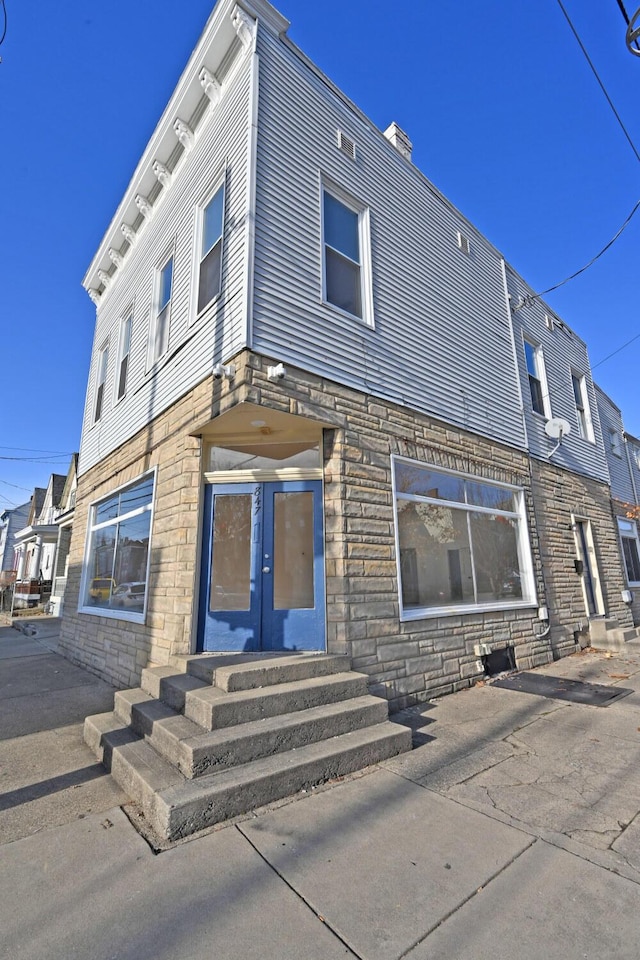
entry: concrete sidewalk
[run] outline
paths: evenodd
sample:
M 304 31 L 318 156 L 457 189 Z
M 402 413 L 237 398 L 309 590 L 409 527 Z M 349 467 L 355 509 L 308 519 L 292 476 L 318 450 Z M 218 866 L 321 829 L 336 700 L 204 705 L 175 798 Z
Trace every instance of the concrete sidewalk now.
M 113 690 L 53 652 L 56 632 L 42 622 L 35 637 L 0 628 L 0 858 L 0 923 L 4 955 L 11 960 L 145 960 L 220 958 L 224 960 L 356 957 L 366 960 L 509 960 L 610 958 L 636 960 L 640 947 L 640 656 L 586 653 L 543 668 L 547 674 L 629 687 L 634 693 L 606 708 L 583 706 L 484 685 L 405 713 L 420 745 L 413 751 L 334 785 L 295 798 L 155 854 L 123 813 L 126 799 L 96 764 L 80 738 L 84 714 L 109 709 Z

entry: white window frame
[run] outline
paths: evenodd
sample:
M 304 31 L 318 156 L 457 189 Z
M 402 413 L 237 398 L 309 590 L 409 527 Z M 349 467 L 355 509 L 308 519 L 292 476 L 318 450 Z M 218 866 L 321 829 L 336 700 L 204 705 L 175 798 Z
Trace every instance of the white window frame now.
M 131 365 L 130 363 L 133 326 L 133 306 L 124 313 L 120 320 L 118 342 L 118 361 L 116 369 L 115 383 L 114 387 L 115 391 L 114 402 L 116 404 L 120 402 L 126 397 Z M 122 393 L 120 393 L 120 386 L 122 378 L 123 366 L 126 360 L 126 368 L 124 388 Z M 128 347 L 125 354 L 126 337 L 125 332 L 127 325 L 129 326 Z
M 491 480 L 481 476 L 448 469 L 435 464 L 392 455 L 391 464 L 398 594 L 401 621 L 408 621 L 453 615 L 457 616 L 499 610 L 536 607 L 537 603 L 534 572 L 523 488 Z M 434 606 L 405 609 L 403 600 L 399 528 L 397 509 L 398 499 L 448 507 L 468 513 L 475 512 L 500 516 L 517 521 L 517 545 L 523 598 L 469 603 L 449 603 L 438 607 Z M 397 492 L 396 484 L 396 463 L 405 463 L 415 467 L 431 470 L 467 481 L 496 487 L 513 493 L 517 509 L 509 511 Z
M 367 205 L 359 201 L 335 183 L 323 177 L 320 182 L 321 255 L 321 278 L 322 301 L 324 305 L 341 316 L 356 320 L 370 327 L 374 328 L 374 319 L 372 285 L 372 269 L 370 223 L 370 211 Z M 360 295 L 362 316 L 351 312 L 328 300 L 327 291 L 326 248 L 335 249 L 340 256 L 355 263 L 341 251 L 330 246 L 325 240 L 324 207 L 324 197 L 325 193 L 358 216 L 359 267 L 360 275 Z
M 175 252 L 173 245 L 160 260 L 154 270 L 152 300 L 152 313 L 149 334 L 148 356 L 147 369 L 152 369 L 167 352 L 169 348 L 171 316 L 175 282 Z M 172 268 L 170 295 L 165 305 L 161 308 L 160 301 L 163 273 L 171 261 Z M 158 324 L 162 315 L 166 310 L 166 331 L 164 347 L 156 354 Z
M 629 586 L 640 587 L 640 579 L 630 579 L 629 570 L 622 540 L 627 539 L 635 543 L 636 559 L 640 567 L 640 539 L 636 522 L 625 518 L 617 518 L 624 567 L 626 579 Z
M 594 443 L 595 439 L 587 389 L 586 379 L 584 374 L 571 369 L 570 373 L 578 427 L 578 432 L 581 437 L 589 442 Z M 578 405 L 576 394 L 576 387 L 580 396 L 581 406 Z
M 549 420 L 552 416 L 549 393 L 543 349 L 539 343 L 537 344 L 530 338 L 523 334 L 523 347 L 525 363 L 525 373 L 529 389 L 528 393 L 531 405 L 532 412 Z M 541 411 L 535 409 L 531 387 L 531 380 L 537 381 L 539 385 L 543 410 Z M 533 352 L 533 361 L 535 370 L 535 374 L 530 373 L 527 358 L 527 346 L 529 346 Z
M 215 180 L 213 186 L 209 189 L 195 209 L 194 240 L 193 255 L 191 304 L 190 315 L 190 323 L 194 322 L 217 302 L 219 301 L 222 294 L 223 280 L 223 270 L 225 250 L 225 229 L 227 206 L 227 195 L 226 172 L 222 172 Z M 222 229 L 220 237 L 221 248 L 220 257 L 220 286 L 218 292 L 199 310 L 198 303 L 200 292 L 200 271 L 201 265 L 208 251 L 203 254 L 203 243 L 204 213 L 207 206 L 214 198 L 219 190 L 223 190 L 222 215 Z
M 610 450 L 613 455 L 621 459 L 623 454 L 622 445 L 622 441 L 619 430 L 613 427 L 609 427 L 608 432 Z
M 103 345 L 98 353 L 96 369 L 96 385 L 93 412 L 93 424 L 98 423 L 102 418 L 105 402 L 106 383 L 108 368 L 109 342 L 108 339 Z
M 157 487 L 157 467 L 140 475 L 131 481 L 109 491 L 109 493 L 92 502 L 89 506 L 85 542 L 85 547 L 78 605 L 78 612 L 84 614 L 112 619 L 141 623 L 145 623 L 148 605 L 150 564 L 151 560 L 154 512 Z M 143 612 L 130 611 L 125 608 L 111 609 L 113 608 L 90 606 L 84 602 L 88 589 L 90 577 L 89 566 L 94 534 L 105 527 L 114 526 L 123 521 L 142 514 L 146 512 L 150 512 L 149 531 L 149 543 L 147 553 L 145 580 L 146 586 Z M 153 492 L 149 504 L 101 523 L 93 523 L 96 509 L 101 503 L 142 482 L 150 476 L 153 476 Z

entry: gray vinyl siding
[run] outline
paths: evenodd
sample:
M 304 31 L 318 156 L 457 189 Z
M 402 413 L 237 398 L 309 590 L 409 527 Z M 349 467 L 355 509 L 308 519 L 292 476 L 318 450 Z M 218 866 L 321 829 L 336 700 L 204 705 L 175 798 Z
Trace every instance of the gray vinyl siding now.
M 633 503 L 635 499 L 631 475 L 632 458 L 628 458 L 624 440 L 624 430 L 621 412 L 606 394 L 596 386 L 596 394 L 610 478 L 612 497 L 627 503 Z M 612 451 L 609 438 L 611 428 L 618 433 L 621 456 L 616 456 Z
M 609 478 L 595 392 L 586 344 L 540 300 L 521 306 L 522 299 L 534 293 L 513 270 L 507 267 L 507 285 L 511 300 L 514 334 L 525 416 L 529 450 L 533 457 L 546 460 L 558 441 L 549 438 L 545 432 L 546 417 L 533 411 L 524 347 L 525 340 L 542 349 L 548 392 L 548 401 L 551 417 L 559 417 L 569 421 L 571 433 L 563 438 L 560 447 L 552 454 L 551 463 L 579 474 L 608 482 Z M 590 417 L 593 429 L 593 441 L 580 436 L 571 375 L 584 376 Z M 553 319 L 553 329 L 549 329 L 545 321 L 545 315 Z
M 343 100 L 284 41 L 260 31 L 258 48 L 261 64 L 258 149 L 253 347 L 259 352 L 380 397 L 406 405 L 480 434 L 521 447 L 525 444 L 499 254 L 492 247 L 362 115 Z M 369 211 L 373 289 L 373 328 L 322 303 L 322 251 L 320 183 L 324 177 Z M 357 144 L 355 162 L 337 149 L 338 127 Z M 470 256 L 457 248 L 458 229 L 470 239 Z
M 245 230 L 248 175 L 248 122 L 251 91 L 249 58 L 245 59 L 230 81 L 219 103 L 200 124 L 195 144 L 175 172 L 170 187 L 162 191 L 151 220 L 147 222 L 99 306 L 83 424 L 79 474 L 88 469 L 155 418 L 210 373 L 213 366 L 241 348 L 246 340 L 246 315 L 244 299 Z M 196 321 L 191 301 L 196 294 L 193 275 L 199 267 L 194 261 L 196 210 L 223 176 L 225 184 L 225 212 L 221 295 Z M 148 370 L 148 341 L 152 317 L 155 271 L 171 251 L 174 257 L 169 343 L 168 351 L 153 370 Z M 133 306 L 133 317 L 126 396 L 117 403 L 116 393 L 119 370 L 119 323 Z M 102 417 L 94 424 L 96 385 L 100 349 L 109 341 L 109 356 Z
M 640 440 L 630 435 L 626 435 L 626 453 L 628 453 L 628 462 L 630 466 L 630 470 L 633 480 L 633 499 L 630 501 L 640 505 Z

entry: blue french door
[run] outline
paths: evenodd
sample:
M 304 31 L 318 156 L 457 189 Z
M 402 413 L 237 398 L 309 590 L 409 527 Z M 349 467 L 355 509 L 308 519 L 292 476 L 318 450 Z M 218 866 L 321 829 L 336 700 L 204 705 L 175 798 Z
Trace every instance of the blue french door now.
M 199 650 L 206 651 L 323 650 L 325 645 L 324 565 L 321 480 L 206 485 L 205 492 L 203 559 L 201 575 L 198 632 Z

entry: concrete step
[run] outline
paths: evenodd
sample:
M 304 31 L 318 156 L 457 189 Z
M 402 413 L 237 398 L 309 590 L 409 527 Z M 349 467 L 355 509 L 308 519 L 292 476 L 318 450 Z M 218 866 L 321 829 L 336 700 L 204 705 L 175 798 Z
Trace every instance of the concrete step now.
M 135 704 L 148 701 L 152 698 L 140 688 L 133 688 L 133 689 L 117 691 L 114 696 L 114 715 L 125 725 L 130 725 L 132 717 L 132 711 Z
M 154 698 L 163 701 L 177 711 L 183 711 L 186 693 L 190 691 L 207 688 L 210 684 L 193 676 L 178 671 L 176 667 L 168 666 L 160 666 L 143 669 L 141 679 L 141 689 Z
M 411 748 L 411 730 L 387 721 L 381 723 L 325 740 L 193 779 L 186 779 L 144 740 L 135 740 L 113 748 L 111 752 L 111 773 L 119 784 L 142 808 L 145 818 L 157 834 L 169 840 L 180 838 L 265 804 L 294 794 L 303 789 L 358 770 Z
M 113 749 L 140 740 L 130 728 L 124 725 L 114 712 L 109 712 L 85 717 L 83 733 L 84 740 L 99 761 L 108 771 L 111 767 L 111 758 Z
M 215 686 L 206 686 L 186 692 L 184 707 L 184 715 L 206 729 L 211 730 L 298 711 L 325 704 L 362 696 L 368 693 L 368 677 L 351 671 L 270 685 L 264 688 L 243 690 L 228 693 Z
M 161 756 L 177 767 L 186 778 L 192 778 L 304 746 L 309 743 L 333 737 L 367 726 L 384 722 L 388 715 L 387 702 L 381 699 L 367 695 L 362 697 L 322 705 L 291 713 L 206 732 L 198 725 L 157 701 L 140 702 L 133 706 L 131 725 L 133 732 L 146 738 Z
M 613 652 L 620 652 L 627 648 L 628 644 L 637 641 L 639 636 L 638 628 L 634 627 L 626 628 L 608 626 L 608 629 L 603 629 L 600 625 L 594 632 L 592 623 L 590 629 L 590 639 L 591 645 L 594 649 L 607 650 Z M 617 621 L 611 621 L 610 622 L 617 623 Z
M 343 672 L 350 669 L 350 661 L 348 657 L 319 654 L 294 655 L 270 654 L 258 658 L 254 655 L 223 655 L 199 656 L 189 659 L 187 666 L 188 674 L 228 692 L 262 688 L 273 685 Z

